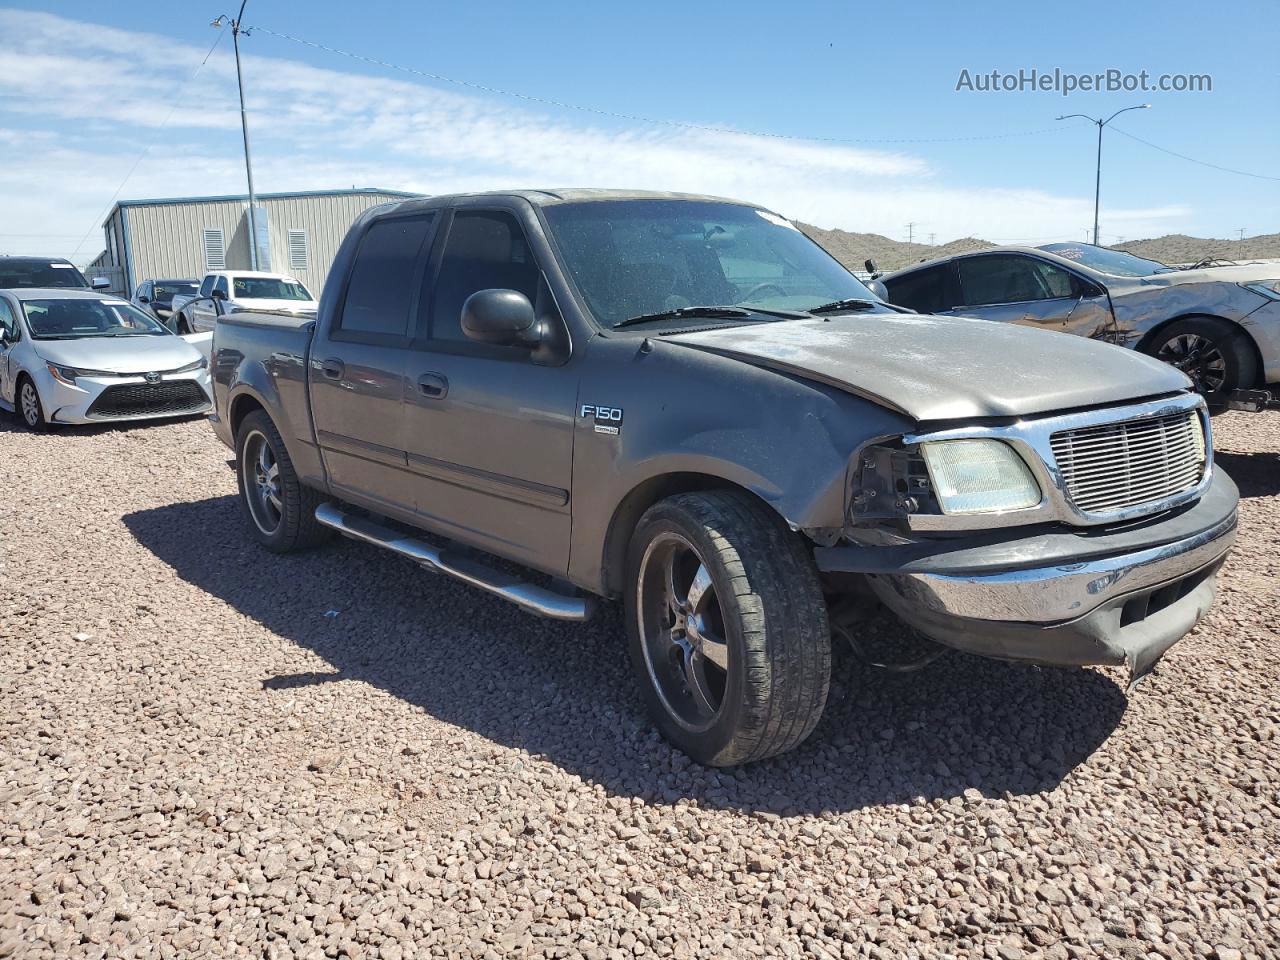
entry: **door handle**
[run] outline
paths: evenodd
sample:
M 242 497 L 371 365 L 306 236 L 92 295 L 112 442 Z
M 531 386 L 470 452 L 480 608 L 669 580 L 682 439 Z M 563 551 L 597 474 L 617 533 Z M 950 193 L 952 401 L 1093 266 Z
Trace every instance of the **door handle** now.
M 341 380 L 345 372 L 345 368 L 344 363 L 339 359 L 335 358 L 331 358 L 323 361 L 321 365 L 321 372 L 326 378 L 334 380 Z
M 418 376 L 417 383 L 418 391 L 422 396 L 432 399 L 443 399 L 448 393 L 448 381 L 446 377 L 440 374 L 429 373 Z

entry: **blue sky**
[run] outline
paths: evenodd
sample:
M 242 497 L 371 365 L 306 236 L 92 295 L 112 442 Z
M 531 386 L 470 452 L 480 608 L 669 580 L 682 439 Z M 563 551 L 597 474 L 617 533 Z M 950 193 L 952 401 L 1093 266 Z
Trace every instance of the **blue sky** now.
M 602 111 L 571 110 L 397 72 L 298 44 L 261 30 L 242 40 L 259 191 L 370 185 L 430 192 L 540 185 L 630 186 L 718 193 L 758 201 L 800 220 L 905 239 L 911 221 L 917 241 L 973 235 L 1008 241 L 1079 239 L 1092 218 L 1095 129 L 1078 121 L 1055 122 L 1060 113 L 1104 114 L 1145 100 L 1153 109 L 1124 115 L 1115 126 L 1171 150 L 1229 167 L 1280 177 L 1280 129 L 1273 119 L 1280 92 L 1275 1 L 1233 4 L 1230 14 L 1214 15 L 1202 3 L 894 4 L 725 2 L 628 4 L 351 2 L 250 0 L 244 23 L 449 77 Z M 92 257 L 101 249 L 100 221 L 116 191 L 124 198 L 244 191 L 230 35 L 190 81 L 218 32 L 207 25 L 223 6 L 133 0 L 121 5 L 68 2 L 0 6 L 0 250 Z M 1109 131 L 1103 148 L 1103 242 L 1175 232 L 1224 237 L 1280 231 L 1280 181 L 1246 178 L 1186 162 Z M 1056 68 L 1080 74 L 1104 71 L 1210 74 L 1212 93 L 956 92 L 958 74 Z M 610 113 L 781 135 L 756 137 L 627 120 Z

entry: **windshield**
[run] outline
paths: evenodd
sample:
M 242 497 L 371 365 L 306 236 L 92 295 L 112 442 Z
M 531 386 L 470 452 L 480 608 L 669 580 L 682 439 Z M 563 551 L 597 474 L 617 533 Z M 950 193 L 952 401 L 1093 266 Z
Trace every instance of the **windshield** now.
M 304 286 L 298 281 L 278 278 L 258 277 L 236 277 L 233 282 L 234 286 L 233 299 L 278 299 L 304 301 L 313 299 Z
M 1087 244 L 1055 243 L 1038 248 L 1063 258 L 1077 262 L 1109 275 L 1125 277 L 1143 277 L 1163 273 L 1175 272 L 1175 268 L 1158 262 L 1142 258 L 1126 253 Z
M 40 259 L 27 259 L 8 258 L 0 260 L 0 288 L 88 288 L 89 284 L 79 270 L 69 263 Z
M 843 299 L 877 299 L 863 284 L 788 221 L 772 213 L 737 204 L 681 200 L 622 200 L 573 203 L 545 207 L 544 213 L 565 264 L 592 313 L 603 324 L 612 326 L 630 318 L 693 306 L 723 305 L 800 310 Z
M 175 282 L 171 281 L 163 283 L 157 282 L 154 286 L 153 300 L 170 303 L 175 295 L 195 295 L 199 286 L 194 282 Z
M 31 334 L 36 340 L 108 337 L 170 335 L 166 328 L 146 314 L 122 300 L 76 299 L 38 299 L 23 301 L 23 308 Z

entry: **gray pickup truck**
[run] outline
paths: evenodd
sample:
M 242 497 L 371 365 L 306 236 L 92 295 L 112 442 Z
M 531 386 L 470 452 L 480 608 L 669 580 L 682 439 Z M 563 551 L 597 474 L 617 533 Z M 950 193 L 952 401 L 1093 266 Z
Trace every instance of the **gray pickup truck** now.
M 698 196 L 560 189 L 412 199 L 372 208 L 355 222 L 336 257 L 313 322 L 242 313 L 222 318 L 214 335 L 215 431 L 235 452 L 242 504 L 253 536 L 275 552 L 315 545 L 335 530 L 464 580 L 545 617 L 585 620 L 596 597 L 622 598 L 633 668 L 662 733 L 697 760 L 718 766 L 756 760 L 794 748 L 815 728 L 827 696 L 834 634 L 859 646 L 859 625 L 877 600 L 931 640 L 980 655 L 1046 665 L 1125 664 L 1136 680 L 1204 615 L 1213 598 L 1216 573 L 1235 537 L 1237 489 L 1214 464 L 1206 406 L 1182 373 L 1149 357 L 1080 337 L 976 320 L 921 316 L 886 304 L 784 218 L 756 206 Z

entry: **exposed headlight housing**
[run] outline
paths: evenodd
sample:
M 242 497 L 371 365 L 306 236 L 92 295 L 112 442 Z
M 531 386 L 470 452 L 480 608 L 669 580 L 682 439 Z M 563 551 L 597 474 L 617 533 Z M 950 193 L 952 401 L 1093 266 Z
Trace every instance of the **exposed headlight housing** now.
M 1280 301 L 1280 279 L 1271 279 L 1241 284 L 1242 286 L 1269 299 Z
M 998 440 L 982 439 L 960 439 L 923 443 L 920 448 L 929 472 L 934 493 L 943 512 L 949 515 L 996 513 L 1033 507 L 1041 503 L 1042 493 L 1028 466 L 1012 447 Z

